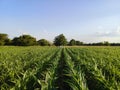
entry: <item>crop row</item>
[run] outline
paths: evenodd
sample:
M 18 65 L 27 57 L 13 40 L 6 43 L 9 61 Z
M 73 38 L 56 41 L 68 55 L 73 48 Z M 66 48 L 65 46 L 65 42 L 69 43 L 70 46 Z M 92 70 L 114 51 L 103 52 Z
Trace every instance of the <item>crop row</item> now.
M 119 66 L 120 60 L 120 55 L 119 57 L 120 52 L 119 47 L 103 47 L 97 48 L 99 47 L 68 47 L 64 48 L 54 47 L 0 47 L 0 89 L 3 90 L 119 90 L 120 88 L 120 64 Z

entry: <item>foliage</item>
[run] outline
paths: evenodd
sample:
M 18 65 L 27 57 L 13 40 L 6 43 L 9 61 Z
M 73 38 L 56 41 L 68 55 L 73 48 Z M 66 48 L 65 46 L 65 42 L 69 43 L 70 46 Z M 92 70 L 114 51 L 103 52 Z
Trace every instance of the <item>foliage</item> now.
M 72 46 L 76 45 L 76 41 L 73 39 L 71 39 L 69 43 L 70 46 Z
M 5 40 L 5 45 L 12 45 L 12 42 L 9 38 Z
M 77 40 L 77 41 L 73 39 L 71 39 L 68 45 L 73 46 L 77 45 L 76 46 L 84 45 L 84 43 Z
M 19 37 L 15 37 L 12 41 L 12 44 L 18 46 L 29 46 L 36 45 L 36 38 L 33 37 L 29 35 L 23 35 Z
M 8 35 L 6 34 L 4 34 L 0 33 L 0 45 L 4 45 L 6 40 L 8 39 Z
M 43 46 L 50 46 L 51 45 L 50 42 L 44 39 L 41 39 L 37 41 L 38 43 L 38 45 Z
M 98 47 L 68 47 L 64 48 L 52 47 L 39 47 L 35 46 L 27 47 L 15 47 L 11 46 L 9 47 L 5 47 L 1 46 L 0 49 L 0 90 L 120 90 L 120 60 L 120 48 L 118 47 Z
M 96 43 L 85 43 L 78 40 L 71 39 L 70 42 L 69 41 L 68 43 L 66 38 L 63 34 L 59 34 L 61 35 L 56 36 L 53 43 L 51 43 L 48 41 L 44 39 L 39 39 L 41 40 L 36 41 L 36 38 L 31 36 L 32 35 L 22 35 L 18 37 L 14 37 L 12 40 L 8 38 L 8 36 L 9 35 L 5 34 L 0 33 L 0 46 L 9 45 L 14 46 L 12 45 L 17 46 L 32 46 L 36 45 L 47 46 L 53 45 L 60 46 L 68 46 L 66 45 L 71 46 L 120 46 L 120 45 L 119 41 L 118 43 L 111 43 L 107 41 L 100 42 Z
M 79 41 L 76 41 L 76 45 L 81 46 L 79 45 L 84 45 L 84 43 Z
M 67 40 L 63 34 L 59 34 L 61 35 L 56 36 L 54 40 L 54 44 L 57 46 L 63 46 L 67 45 Z

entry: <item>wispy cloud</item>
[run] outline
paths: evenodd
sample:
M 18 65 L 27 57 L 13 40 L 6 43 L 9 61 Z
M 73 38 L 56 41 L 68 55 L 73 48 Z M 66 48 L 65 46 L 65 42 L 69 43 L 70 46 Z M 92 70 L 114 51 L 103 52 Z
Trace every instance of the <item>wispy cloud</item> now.
M 108 31 L 101 31 L 103 32 L 100 31 L 95 33 L 95 36 L 102 37 L 120 37 L 120 28 L 119 26 L 116 30 Z
M 75 39 L 78 39 L 82 41 L 87 43 L 98 42 L 108 41 L 111 42 L 120 42 L 120 27 L 119 25 L 116 29 L 106 30 L 103 26 L 99 26 L 98 29 L 98 31 L 96 32 L 94 32 L 90 34 L 86 34 L 82 36 L 79 35 L 78 38 L 76 35 L 77 38 Z

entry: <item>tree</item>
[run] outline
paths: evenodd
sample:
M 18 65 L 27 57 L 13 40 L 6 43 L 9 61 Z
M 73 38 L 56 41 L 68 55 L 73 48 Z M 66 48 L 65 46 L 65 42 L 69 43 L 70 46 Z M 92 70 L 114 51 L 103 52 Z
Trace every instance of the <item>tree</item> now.
M 94 44 L 97 46 L 103 46 L 104 44 L 104 42 L 99 42 Z
M 78 41 L 76 41 L 76 45 L 79 45 L 77 46 L 82 45 L 85 43 Z
M 33 37 L 29 35 L 23 35 L 19 37 L 15 37 L 12 41 L 13 46 L 14 45 L 21 46 L 29 46 L 36 45 L 36 38 Z
M 11 45 L 12 43 L 12 42 L 9 38 L 5 40 L 5 45 Z
M 12 45 L 19 46 L 21 45 L 21 42 L 20 37 L 14 37 L 12 41 Z
M 110 43 L 108 41 L 104 41 L 104 45 L 106 46 L 110 46 Z
M 8 35 L 6 34 L 4 34 L 0 33 L 0 45 L 5 45 L 5 40 L 9 39 L 8 38 Z
M 51 45 L 50 42 L 44 39 L 41 39 L 37 41 L 39 45 L 44 46 L 50 46 Z
M 70 46 L 72 46 L 76 45 L 76 41 L 73 39 L 71 39 L 69 43 Z
M 63 46 L 67 45 L 67 40 L 63 34 L 59 34 L 61 35 L 56 36 L 54 40 L 54 44 L 57 46 Z

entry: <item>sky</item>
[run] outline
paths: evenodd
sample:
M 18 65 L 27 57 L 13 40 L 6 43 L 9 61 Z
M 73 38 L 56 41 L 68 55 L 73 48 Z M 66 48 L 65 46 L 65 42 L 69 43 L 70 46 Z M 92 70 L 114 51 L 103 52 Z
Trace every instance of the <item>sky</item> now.
M 29 34 L 32 36 L 37 38 L 38 40 L 44 38 L 50 41 L 53 41 L 55 37 L 59 35 L 60 34 L 64 34 L 68 41 L 71 39 L 74 39 L 89 43 L 94 42 L 108 41 L 111 42 L 120 42 L 120 0 L 0 0 L 0 33 L 4 33 L 8 34 L 11 39 L 18 36 L 25 34 Z

